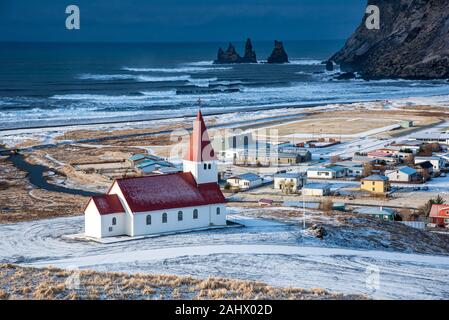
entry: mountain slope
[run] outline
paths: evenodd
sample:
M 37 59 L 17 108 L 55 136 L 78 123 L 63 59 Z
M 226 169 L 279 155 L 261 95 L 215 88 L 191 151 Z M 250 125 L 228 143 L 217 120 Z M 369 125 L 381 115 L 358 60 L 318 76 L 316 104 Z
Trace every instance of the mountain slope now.
M 370 30 L 365 27 L 366 14 L 360 25 L 348 40 L 343 48 L 329 59 L 340 64 L 343 71 L 358 71 L 367 79 L 390 78 L 425 79 L 444 79 L 449 78 L 449 0 L 368 0 L 368 5 L 377 5 L 380 10 L 380 30 Z

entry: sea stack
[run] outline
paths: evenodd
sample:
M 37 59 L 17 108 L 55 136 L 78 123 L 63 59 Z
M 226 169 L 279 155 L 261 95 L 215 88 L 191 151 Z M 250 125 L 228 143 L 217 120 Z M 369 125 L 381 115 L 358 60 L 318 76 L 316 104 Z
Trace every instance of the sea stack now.
M 242 60 L 243 63 L 257 63 L 257 60 L 255 51 L 253 49 L 252 42 L 251 44 L 251 39 L 248 38 L 245 45 L 245 52 L 244 56 Z
M 240 55 L 237 53 L 235 48 L 233 44 L 229 43 L 228 49 L 224 52 L 222 48 L 219 48 L 217 55 L 217 59 L 213 62 L 216 64 L 240 63 L 242 59 Z
M 245 53 L 243 57 L 238 54 L 233 44 L 231 42 L 225 52 L 222 48 L 219 48 L 217 55 L 217 59 L 213 62 L 216 64 L 221 64 L 244 63 L 257 63 L 256 54 L 254 50 L 250 39 L 248 38 L 245 45 Z
M 272 53 L 269 58 L 268 56 L 267 62 L 273 64 L 287 63 L 289 62 L 287 53 L 286 52 L 283 46 L 283 42 L 275 40 L 274 44 L 274 48 Z

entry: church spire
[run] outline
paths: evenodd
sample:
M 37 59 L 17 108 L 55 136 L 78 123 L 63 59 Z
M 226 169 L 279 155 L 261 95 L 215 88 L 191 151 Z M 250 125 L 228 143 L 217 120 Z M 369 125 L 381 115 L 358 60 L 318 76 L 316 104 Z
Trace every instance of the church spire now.
M 196 119 L 194 123 L 193 130 L 190 136 L 190 139 L 185 158 L 185 160 L 194 162 L 198 162 L 209 161 L 217 160 L 215 153 L 213 149 L 208 135 L 206 126 L 202 115 L 201 110 L 199 110 Z

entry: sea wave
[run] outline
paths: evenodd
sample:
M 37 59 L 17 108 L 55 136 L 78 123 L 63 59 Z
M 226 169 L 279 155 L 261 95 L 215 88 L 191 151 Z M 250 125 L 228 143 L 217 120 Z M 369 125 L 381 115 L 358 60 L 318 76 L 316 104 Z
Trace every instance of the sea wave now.
M 77 77 L 78 79 L 83 80 L 111 81 L 120 80 L 133 80 L 139 82 L 162 82 L 183 81 L 187 81 L 191 79 L 190 75 L 170 76 L 151 76 L 143 75 L 121 74 L 108 75 L 96 74 L 82 74 Z
M 124 67 L 121 69 L 125 71 L 136 72 L 150 72 L 171 73 L 200 73 L 204 72 L 219 71 L 230 70 L 233 68 L 231 67 L 196 67 L 192 66 L 190 67 L 186 66 L 184 67 L 162 68 L 144 68 L 128 67 Z

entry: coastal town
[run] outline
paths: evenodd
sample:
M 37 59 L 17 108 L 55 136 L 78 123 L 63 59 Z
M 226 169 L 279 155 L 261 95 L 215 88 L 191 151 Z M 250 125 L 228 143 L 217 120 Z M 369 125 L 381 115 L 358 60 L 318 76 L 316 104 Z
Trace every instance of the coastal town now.
M 275 111 L 219 116 L 203 114 L 170 121 L 159 121 L 158 127 L 147 126 L 147 122 L 103 125 L 104 129 L 43 128 L 24 132 L 17 130 L 2 132 L 3 149 L 1 178 L 2 184 L 2 219 L 5 227 L 12 224 L 20 228 L 30 228 L 31 243 L 24 240 L 22 255 L 37 255 L 29 251 L 35 245 L 40 246 L 38 239 L 56 239 L 53 261 L 26 264 L 33 266 L 53 265 L 63 267 L 74 263 L 83 268 L 96 268 L 97 263 L 106 264 L 125 259 L 114 252 L 123 246 L 133 251 L 141 247 L 140 242 L 152 243 L 157 236 L 168 247 L 179 247 L 179 237 L 215 238 L 214 243 L 240 244 L 240 237 L 253 235 L 256 246 L 243 250 L 258 251 L 264 247 L 256 239 L 265 237 L 268 230 L 297 229 L 299 241 L 322 248 L 347 248 L 366 251 L 407 252 L 423 254 L 447 254 L 449 186 L 447 178 L 448 144 L 446 112 L 447 97 L 383 101 L 304 108 L 288 108 Z M 84 251 L 95 243 L 105 246 L 112 260 L 92 248 L 85 253 L 86 258 L 75 262 L 62 258 L 68 247 Z M 326 281 L 323 286 L 332 291 L 350 293 L 343 287 Z M 13 239 L 13 229 L 2 231 L 4 247 Z M 188 249 L 194 257 L 196 250 L 212 250 L 199 244 Z M 379 292 L 379 297 L 398 295 L 395 288 L 393 292 Z M 231 245 L 224 245 L 219 252 L 237 250 Z M 119 270 L 128 270 L 133 267 L 125 260 Z M 11 261 L 6 246 L 2 259 Z M 295 244 L 272 239 L 273 244 Z M 146 261 L 143 255 L 131 259 Z M 163 270 L 155 265 L 154 273 Z M 155 257 L 167 257 L 162 252 Z M 176 274 L 180 271 L 186 268 L 170 271 Z M 107 269 L 116 270 L 111 263 Z

